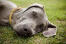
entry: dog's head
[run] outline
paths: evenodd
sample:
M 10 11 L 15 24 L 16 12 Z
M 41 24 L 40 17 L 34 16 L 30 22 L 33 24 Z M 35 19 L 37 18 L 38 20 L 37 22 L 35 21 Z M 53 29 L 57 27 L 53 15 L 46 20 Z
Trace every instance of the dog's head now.
M 48 24 L 48 21 L 46 16 L 42 5 L 38 4 L 33 4 L 33 5 L 29 7 L 26 9 L 25 10 L 25 11 L 18 13 L 22 15 L 15 25 L 13 27 L 14 29 L 19 35 L 24 36 L 30 36 L 35 34 L 39 32 L 43 32 L 46 28 Z

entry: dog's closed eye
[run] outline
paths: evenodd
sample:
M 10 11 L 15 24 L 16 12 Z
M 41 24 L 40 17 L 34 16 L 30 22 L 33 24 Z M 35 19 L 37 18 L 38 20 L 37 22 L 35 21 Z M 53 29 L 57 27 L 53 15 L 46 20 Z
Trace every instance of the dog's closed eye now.
M 44 25 L 42 24 L 38 25 L 37 25 L 35 29 L 36 33 L 37 31 L 38 33 L 43 31 L 44 29 Z

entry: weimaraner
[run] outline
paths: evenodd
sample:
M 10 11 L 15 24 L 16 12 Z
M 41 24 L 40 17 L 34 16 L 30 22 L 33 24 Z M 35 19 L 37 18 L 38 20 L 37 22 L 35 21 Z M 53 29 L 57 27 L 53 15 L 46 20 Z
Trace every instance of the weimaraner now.
M 55 25 L 51 24 L 48 20 L 48 19 L 44 10 L 44 6 L 40 4 L 33 4 L 26 8 L 22 8 L 15 10 L 16 11 L 12 13 L 11 20 L 11 24 L 10 24 L 9 19 L 10 14 L 13 9 L 14 8 L 18 8 L 15 4 L 9 1 L 6 1 L 0 0 L 0 25 L 7 25 L 5 26 L 10 25 L 11 26 L 16 33 L 21 36 L 31 36 L 36 34 L 40 32 L 42 32 L 42 34 L 46 37 L 50 37 L 56 35 L 56 30 L 57 30 Z

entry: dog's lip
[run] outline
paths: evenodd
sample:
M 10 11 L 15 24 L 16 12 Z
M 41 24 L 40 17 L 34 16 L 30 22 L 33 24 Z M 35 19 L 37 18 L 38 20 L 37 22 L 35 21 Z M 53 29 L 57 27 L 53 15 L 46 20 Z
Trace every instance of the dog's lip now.
M 28 34 L 30 33 L 26 34 L 20 35 L 26 37 L 31 37 L 32 35 L 33 34 Z

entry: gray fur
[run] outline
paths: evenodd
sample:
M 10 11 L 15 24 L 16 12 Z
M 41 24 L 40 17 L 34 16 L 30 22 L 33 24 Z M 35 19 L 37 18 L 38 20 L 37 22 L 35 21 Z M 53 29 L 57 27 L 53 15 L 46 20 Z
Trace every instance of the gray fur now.
M 43 8 L 43 5 L 38 4 L 34 4 L 30 6 L 27 8 L 21 8 L 21 9 L 16 11 L 16 12 L 13 13 L 12 19 L 12 23 L 10 24 L 9 23 L 9 16 L 10 12 L 13 8 L 17 8 L 17 6 L 11 2 L 7 1 L 0 1 L 0 25 L 7 25 L 11 25 L 11 26 L 18 34 L 22 36 L 22 35 L 26 36 L 30 36 L 35 34 L 39 32 L 43 32 L 43 35 L 47 37 L 49 37 L 55 35 L 56 35 L 56 26 L 53 25 L 49 22 L 45 12 Z M 49 33 L 50 32 L 52 32 L 48 30 L 50 29 L 54 30 L 55 33 Z M 45 33 L 49 32 L 48 33 L 50 34 L 49 35 Z

